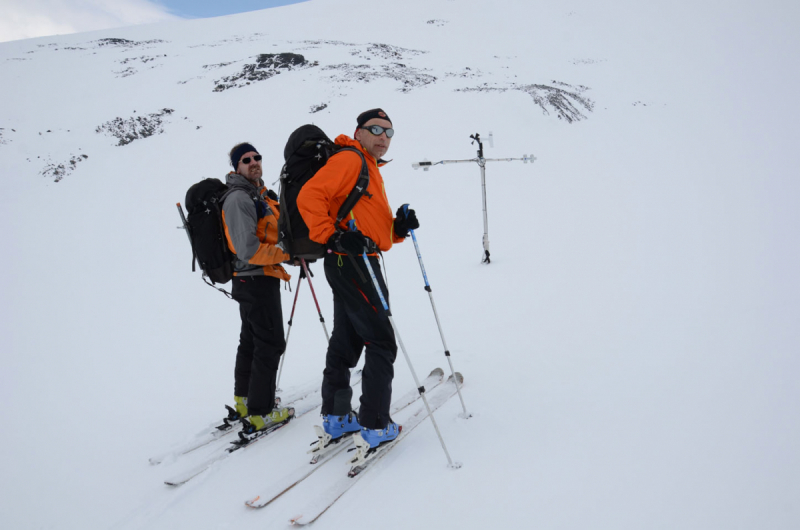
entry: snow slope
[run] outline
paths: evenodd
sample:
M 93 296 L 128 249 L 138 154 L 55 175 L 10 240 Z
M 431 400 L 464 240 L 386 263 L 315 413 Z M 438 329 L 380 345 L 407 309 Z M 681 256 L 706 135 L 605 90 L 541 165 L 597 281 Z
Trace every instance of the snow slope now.
M 800 526 L 800 443 L 798 226 L 797 86 L 800 8 L 788 2 L 560 2 L 435 0 L 313 1 L 250 13 L 0 44 L 0 169 L 2 173 L 2 340 L 0 344 L 0 488 L 0 527 L 11 528 L 281 528 L 328 474 L 261 511 L 248 511 L 242 503 L 305 458 L 315 414 L 174 490 L 162 482 L 200 459 L 200 454 L 151 467 L 147 460 L 205 426 L 230 402 L 238 320 L 237 307 L 190 272 L 190 252 L 174 207 L 194 181 L 227 173 L 226 153 L 237 141 L 252 141 L 264 155 L 266 181 L 277 181 L 285 139 L 298 126 L 312 121 L 331 134 L 352 134 L 358 112 L 379 105 L 389 113 L 397 131 L 383 172 L 391 205 L 412 204 L 422 223 L 417 234 L 453 361 L 465 376 L 464 399 L 474 418 L 461 420 L 456 399 L 436 414 L 449 450 L 464 468 L 450 471 L 432 428 L 423 425 L 314 525 L 339 530 L 366 521 L 389 528 L 791 528 Z M 418 374 L 447 363 L 410 241 L 385 255 L 395 318 Z M 306 285 L 301 289 L 281 387 L 297 386 L 320 376 L 324 361 L 324 336 Z M 491 131 L 496 142 L 487 157 L 538 156 L 535 164 L 489 162 L 487 185 L 492 264 L 482 266 L 480 169 L 474 164 L 438 166 L 427 172 L 411 170 L 415 161 L 473 158 L 469 135 Z M 322 273 L 313 278 L 323 313 L 332 326 L 330 295 Z M 402 356 L 397 357 L 395 388 L 398 395 L 414 386 Z M 305 61 L 288 70 L 262 54 L 300 53 Z M 283 292 L 287 321 L 294 293 Z M 325 473 L 346 472 L 331 462 Z

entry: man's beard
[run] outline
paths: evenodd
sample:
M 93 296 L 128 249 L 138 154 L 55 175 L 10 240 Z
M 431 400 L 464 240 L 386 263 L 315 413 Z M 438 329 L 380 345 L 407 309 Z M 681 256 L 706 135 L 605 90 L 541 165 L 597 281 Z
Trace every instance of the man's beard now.
M 247 179 L 256 182 L 260 179 L 263 174 L 263 170 L 259 167 L 256 166 L 249 169 L 248 172 Z

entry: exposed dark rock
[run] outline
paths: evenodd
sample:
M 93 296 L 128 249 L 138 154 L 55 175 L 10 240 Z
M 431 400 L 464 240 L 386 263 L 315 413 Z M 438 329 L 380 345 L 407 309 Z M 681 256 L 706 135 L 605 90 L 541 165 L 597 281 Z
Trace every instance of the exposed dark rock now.
M 265 80 L 279 74 L 283 71 L 291 71 L 297 69 L 303 69 L 318 66 L 318 62 L 309 63 L 303 55 L 291 53 L 281 53 L 279 54 L 261 54 L 257 56 L 255 64 L 246 64 L 240 73 L 220 79 L 215 81 L 214 92 L 220 92 L 228 89 L 246 86 L 252 83 Z
M 445 73 L 446 78 L 447 77 L 471 78 L 482 77 L 484 75 L 482 71 L 478 69 L 474 69 L 470 67 L 465 67 L 464 71 L 458 72 L 449 72 Z
M 128 67 L 120 71 L 114 72 L 116 75 L 116 77 L 127 77 L 135 74 L 138 71 L 134 68 L 132 67 Z
M 163 56 L 142 56 L 140 57 L 127 58 L 116 61 L 124 65 L 130 62 L 134 61 L 138 61 L 144 64 L 156 60 Z M 164 56 L 162 57 L 166 57 L 166 53 Z
M 159 39 L 143 41 L 134 41 L 118 38 L 104 38 L 93 42 L 99 47 L 119 47 L 130 48 L 139 47 L 152 44 L 157 44 L 167 42 Z
M 538 106 L 542 108 L 544 114 L 549 115 L 551 111 L 555 112 L 557 117 L 570 123 L 588 118 L 582 111 L 591 112 L 594 108 L 595 102 L 582 94 L 590 88 L 580 85 L 576 87 L 563 82 L 551 81 L 554 86 L 539 84 L 518 85 L 513 83 L 510 87 L 494 87 L 487 84 L 472 88 L 459 89 L 455 91 L 470 92 L 504 92 L 510 90 L 522 91 L 530 95 Z
M 48 163 L 39 174 L 44 177 L 53 178 L 55 182 L 59 182 L 66 176 L 74 171 L 78 163 L 88 159 L 88 155 L 82 154 L 78 155 L 72 155 L 70 159 L 67 162 L 58 164 L 54 163 Z
M 163 125 L 163 117 L 173 114 L 174 110 L 165 108 L 159 112 L 150 114 L 146 116 L 138 116 L 125 119 L 118 117 L 97 127 L 95 132 L 103 133 L 118 139 L 118 146 L 124 146 L 138 139 L 146 138 L 164 132 Z
M 368 45 L 365 51 L 357 50 L 351 51 L 351 55 L 364 57 L 366 54 L 384 59 L 400 61 L 409 56 L 415 56 L 429 53 L 425 51 L 409 49 L 399 47 L 386 44 L 377 44 L 373 43 Z
M 225 62 L 221 63 L 207 65 L 203 65 L 202 68 L 206 69 L 210 69 L 219 68 L 227 66 L 231 64 L 233 64 L 233 62 Z
M 402 86 L 397 89 L 404 93 L 412 90 L 435 82 L 437 78 L 421 70 L 398 63 L 394 63 L 375 67 L 371 65 L 355 65 L 347 63 L 332 65 L 324 68 L 324 70 L 335 72 L 330 76 L 330 80 L 342 83 L 349 82 L 368 83 L 377 79 L 387 78 L 399 81 Z

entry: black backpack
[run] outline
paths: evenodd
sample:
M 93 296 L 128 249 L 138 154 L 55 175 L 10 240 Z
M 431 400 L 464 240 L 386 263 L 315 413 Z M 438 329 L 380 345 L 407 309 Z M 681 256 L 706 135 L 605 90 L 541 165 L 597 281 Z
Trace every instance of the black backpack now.
M 228 189 L 227 185 L 215 178 L 207 178 L 191 186 L 187 192 L 185 202 L 188 213 L 188 219 L 184 219 L 184 224 L 188 234 L 192 248 L 193 254 L 192 270 L 195 271 L 195 260 L 204 273 L 204 282 L 206 275 L 213 284 L 225 284 L 233 278 L 233 266 L 234 254 L 230 251 L 224 232 L 222 217 L 222 197 Z
M 278 224 L 278 246 L 294 258 L 313 259 L 323 258 L 326 246 L 309 239 L 309 230 L 297 207 L 297 197 L 303 185 L 311 179 L 327 162 L 330 157 L 339 152 L 347 150 L 358 153 L 362 161 L 361 171 L 353 189 L 337 213 L 336 227 L 366 192 L 369 182 L 369 174 L 367 164 L 362 154 L 356 148 L 336 146 L 321 129 L 314 125 L 302 125 L 290 135 L 284 150 L 285 163 L 280 176 L 281 185 L 280 196 L 281 213 Z

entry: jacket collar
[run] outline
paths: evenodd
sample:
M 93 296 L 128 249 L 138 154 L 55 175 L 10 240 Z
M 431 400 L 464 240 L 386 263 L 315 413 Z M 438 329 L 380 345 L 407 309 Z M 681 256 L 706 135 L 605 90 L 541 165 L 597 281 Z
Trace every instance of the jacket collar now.
M 264 187 L 263 180 L 260 178 L 258 186 L 255 185 L 243 175 L 233 172 L 229 172 L 226 176 L 226 183 L 229 187 L 249 191 L 258 191 Z
M 375 160 L 370 154 L 366 152 L 362 145 L 356 140 L 344 134 L 340 134 L 335 140 L 336 145 L 358 149 L 364 156 L 367 160 L 375 164 L 379 167 L 381 167 L 392 161 L 386 161 L 382 159 Z

